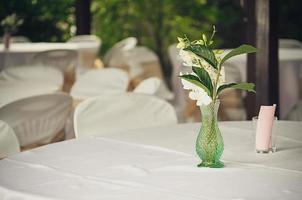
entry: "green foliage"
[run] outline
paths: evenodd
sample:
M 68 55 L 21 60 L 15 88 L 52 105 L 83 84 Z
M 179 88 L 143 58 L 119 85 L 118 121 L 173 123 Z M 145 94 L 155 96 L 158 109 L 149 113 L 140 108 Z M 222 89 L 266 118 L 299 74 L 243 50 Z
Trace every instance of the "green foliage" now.
M 2 0 L 0 3 L 0 19 L 3 19 L 10 14 L 15 13 L 23 20 L 23 24 L 19 27 L 17 32 L 14 34 L 18 35 L 22 35 L 28 37 L 32 41 L 36 42 L 47 41 L 65 41 L 70 38 L 71 34 L 70 28 L 74 25 L 74 0 Z M 0 34 L 2 35 L 4 30 L 0 26 Z
M 198 67 L 192 67 L 193 72 L 197 75 L 201 83 L 209 90 L 210 94 L 209 96 L 212 96 L 213 91 L 213 87 L 211 79 L 208 73 L 205 69 Z
M 193 53 L 202 58 L 206 61 L 213 67 L 216 69 L 218 68 L 217 63 L 218 63 L 215 57 L 215 55 L 213 51 L 208 47 L 204 45 L 198 44 L 191 44 L 191 45 L 184 49 L 184 50 L 193 52 Z
M 257 52 L 257 49 L 254 47 L 250 45 L 249 45 L 244 44 L 234 49 L 222 58 L 221 62 L 220 63 L 221 65 L 226 61 L 232 57 L 243 54 L 252 53 Z
M 212 96 L 212 93 L 207 86 L 202 83 L 206 81 L 201 81 L 200 78 L 194 75 L 190 74 L 186 74 L 184 75 L 180 75 L 179 77 L 197 86 L 197 87 L 201 87 L 209 96 Z
M 198 66 L 191 66 L 194 73 L 180 76 L 183 79 L 201 88 L 206 91 L 209 97 L 214 101 L 217 99 L 219 94 L 225 89 L 231 88 L 235 89 L 239 89 L 248 91 L 255 92 L 254 87 L 256 86 L 252 83 L 236 83 L 226 84 L 219 86 L 218 84 L 224 83 L 224 79 L 219 83 L 221 76 L 222 64 L 229 59 L 235 56 L 243 54 L 252 53 L 256 52 L 258 50 L 256 48 L 250 45 L 242 45 L 232 50 L 221 59 L 219 51 L 213 49 L 211 45 L 213 43 L 213 38 L 216 32 L 215 26 L 213 26 L 213 32 L 211 36 L 210 40 L 208 40 L 205 34 L 202 34 L 202 38 L 198 40 L 194 40 L 192 43 L 186 36 L 183 38 L 178 38 L 179 43 L 178 43 L 177 47 L 181 49 L 181 51 L 188 51 L 188 54 L 181 54 L 181 57 L 188 63 L 192 63 L 187 61 L 188 60 L 192 61 L 198 60 Z M 193 90 L 193 88 L 190 89 Z
M 216 46 L 236 45 L 241 39 L 241 35 L 243 35 L 240 31 L 242 12 L 238 1 L 232 0 L 225 1 L 217 0 L 191 0 L 187 1 L 181 0 L 94 0 L 92 6 L 94 32 L 103 40 L 102 49 L 102 53 L 106 52 L 108 49 L 118 41 L 129 36 L 133 36 L 138 38 L 140 45 L 144 45 L 149 47 L 155 51 L 159 57 L 163 65 L 165 74 L 169 74 L 167 50 L 169 45 L 175 43 L 175 38 L 186 33 L 191 38 L 195 38 L 200 37 L 200 33 L 209 31 L 214 23 L 219 27 L 223 27 L 219 30 L 231 30 L 236 28 L 236 31 L 227 31 L 219 33 L 216 39 Z
M 231 83 L 229 84 L 225 84 L 219 87 L 217 91 L 217 94 L 220 94 L 223 90 L 232 88 L 234 89 L 238 89 L 245 90 L 250 92 L 254 92 L 255 93 L 254 87 L 255 89 L 255 84 L 253 83 Z

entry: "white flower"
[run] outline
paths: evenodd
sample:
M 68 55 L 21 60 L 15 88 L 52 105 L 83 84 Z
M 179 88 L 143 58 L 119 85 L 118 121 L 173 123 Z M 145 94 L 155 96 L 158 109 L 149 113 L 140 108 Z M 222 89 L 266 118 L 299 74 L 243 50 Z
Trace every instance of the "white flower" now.
M 179 42 L 176 47 L 176 48 L 181 49 L 185 48 L 186 46 L 186 45 L 183 38 L 177 37 L 179 38 L 177 38 Z
M 187 38 L 183 38 L 177 37 L 177 38 L 179 42 L 176 47 L 176 48 L 181 49 L 183 49 L 187 47 L 188 45 L 188 39 Z
M 199 88 L 198 90 L 192 90 L 189 94 L 190 99 L 195 100 L 197 100 L 197 103 L 195 103 L 199 106 L 206 105 L 210 104 L 212 100 L 208 95 L 203 89 Z
M 194 53 L 181 49 L 179 53 L 180 58 L 183 60 L 183 65 L 186 66 L 190 66 L 188 67 L 195 66 L 199 66 L 198 64 L 198 60 L 196 59 L 198 59 L 195 55 Z
M 217 87 L 221 86 L 221 85 L 225 84 L 225 69 L 226 68 L 222 67 L 220 73 L 219 81 L 218 82 Z
M 189 98 L 193 100 L 197 100 L 197 105 L 199 106 L 204 105 L 208 105 L 213 100 L 208 95 L 203 88 L 201 88 L 194 84 L 186 80 L 182 79 L 181 78 L 182 85 L 183 83 L 183 88 L 187 90 L 190 90 L 189 97 Z M 181 73 L 180 75 L 182 75 Z
M 183 42 L 179 42 L 176 47 L 176 48 L 181 49 L 185 48 L 185 43 Z

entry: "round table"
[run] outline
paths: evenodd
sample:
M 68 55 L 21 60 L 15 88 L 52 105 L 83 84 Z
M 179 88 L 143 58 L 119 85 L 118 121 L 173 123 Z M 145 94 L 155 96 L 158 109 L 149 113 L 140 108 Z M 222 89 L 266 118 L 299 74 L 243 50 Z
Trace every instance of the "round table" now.
M 0 197 L 7 200 L 18 199 L 70 199 L 74 200 L 81 199 L 103 199 L 110 200 L 125 199 L 138 200 L 142 199 L 147 200 L 161 199 L 166 200 L 217 199 L 221 200 L 240 199 L 270 199 L 274 200 L 293 199 L 301 200 L 302 194 L 302 161 L 301 157 L 302 151 L 302 123 L 278 121 L 278 151 L 272 154 L 256 154 L 253 150 L 253 146 L 251 138 L 253 134 L 251 122 L 223 122 L 219 124 L 225 141 L 225 151 L 222 159 L 226 166 L 221 169 L 196 168 L 199 161 L 194 151 L 194 142 L 201 124 L 186 124 L 137 130 L 118 132 L 99 137 L 80 139 L 75 139 L 45 146 L 9 157 L 0 161 Z

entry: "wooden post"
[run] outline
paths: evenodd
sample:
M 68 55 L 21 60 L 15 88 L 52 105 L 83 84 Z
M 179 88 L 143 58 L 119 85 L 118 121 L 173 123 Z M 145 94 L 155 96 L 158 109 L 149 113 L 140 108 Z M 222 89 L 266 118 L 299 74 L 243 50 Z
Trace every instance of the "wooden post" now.
M 91 0 L 76 0 L 75 4 L 76 14 L 76 33 L 77 35 L 81 35 L 90 34 L 91 26 L 91 15 L 90 10 Z
M 243 7 L 246 14 L 246 18 L 245 16 L 244 21 L 246 24 L 246 43 L 251 44 L 255 46 L 256 38 L 256 28 L 255 7 L 255 1 L 253 0 L 247 0 L 243 1 Z M 252 117 L 257 115 L 256 102 L 256 95 L 252 93 L 247 93 L 246 101 L 245 102 L 247 113 L 247 119 L 251 119 Z M 255 54 L 248 54 L 247 63 L 247 81 L 250 82 L 256 83 L 256 67 L 255 63 L 256 59 L 255 58 Z
M 260 105 L 271 105 L 275 103 L 278 105 L 277 108 L 276 115 L 279 116 L 279 90 L 278 45 L 278 36 L 277 32 L 278 28 L 278 11 L 277 9 L 278 1 L 274 0 L 257 0 L 253 1 L 249 0 L 245 0 L 244 5 L 247 12 L 247 42 L 257 47 L 259 51 L 254 55 L 249 55 L 247 63 L 247 78 L 248 82 L 254 82 L 256 85 L 256 95 L 248 94 L 246 102 L 247 102 L 247 109 L 248 119 L 258 114 Z

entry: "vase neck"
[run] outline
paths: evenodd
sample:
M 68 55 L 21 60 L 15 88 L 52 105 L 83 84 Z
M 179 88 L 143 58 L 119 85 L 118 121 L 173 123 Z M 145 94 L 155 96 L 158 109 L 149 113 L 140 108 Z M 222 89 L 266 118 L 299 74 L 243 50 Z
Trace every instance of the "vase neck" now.
M 214 102 L 209 103 L 211 104 L 205 105 L 200 106 L 201 113 L 202 117 L 202 119 L 205 118 L 216 118 L 217 120 L 217 115 L 220 103 L 220 101 L 218 100 Z

